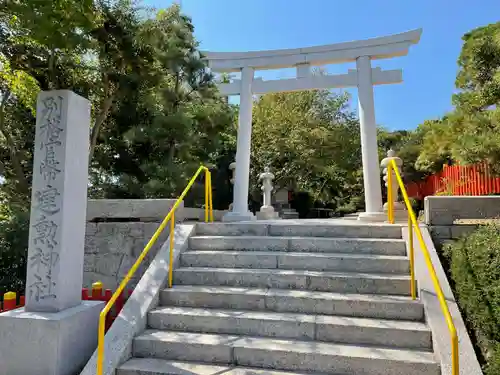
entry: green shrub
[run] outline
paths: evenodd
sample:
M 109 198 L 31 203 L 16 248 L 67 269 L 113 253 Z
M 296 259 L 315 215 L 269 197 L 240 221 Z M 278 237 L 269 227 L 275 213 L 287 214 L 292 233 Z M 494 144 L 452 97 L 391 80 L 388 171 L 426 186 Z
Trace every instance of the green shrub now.
M 455 294 L 468 326 L 472 332 L 484 364 L 485 375 L 500 375 L 500 226 L 497 224 L 483 225 L 470 235 L 452 243 L 444 247 L 444 254 L 450 263 L 450 274 L 454 284 Z
M 6 215 L 0 218 L 0 297 L 6 292 L 11 291 L 23 294 L 26 274 L 26 259 L 28 243 L 29 219 L 29 212 L 17 211 L 19 212 L 10 212 Z
M 357 208 L 355 204 L 351 202 L 348 203 L 341 206 L 337 207 L 336 211 L 340 216 L 344 216 L 348 214 L 356 213 L 358 209 Z

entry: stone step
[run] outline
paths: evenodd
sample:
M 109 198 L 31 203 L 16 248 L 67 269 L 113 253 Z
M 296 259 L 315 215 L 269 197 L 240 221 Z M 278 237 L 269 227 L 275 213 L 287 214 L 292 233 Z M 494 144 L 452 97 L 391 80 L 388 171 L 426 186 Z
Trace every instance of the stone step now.
M 223 375 L 306 375 L 304 374 L 287 372 L 281 371 L 253 368 L 223 365 L 215 365 L 204 363 L 188 362 L 172 361 L 155 358 L 132 358 L 126 362 L 117 369 L 116 375 Z
M 245 336 L 148 330 L 133 340 L 133 357 L 150 357 L 183 361 L 197 361 L 210 363 L 231 364 L 254 367 L 293 371 L 315 372 L 350 375 L 440 375 L 440 367 L 431 352 L 403 349 L 391 349 L 379 347 L 279 339 Z
M 148 317 L 148 324 L 150 328 L 162 330 L 229 334 L 310 340 L 351 344 L 421 349 L 432 349 L 431 333 L 424 323 L 403 321 L 370 319 L 341 316 L 315 315 L 239 310 L 221 310 L 201 308 L 177 307 L 161 307 L 149 312 Z
M 413 301 L 410 297 L 379 295 L 347 294 L 324 292 L 318 292 L 302 290 L 263 289 L 183 285 L 174 285 L 173 289 L 165 289 L 160 294 L 160 305 L 167 306 L 202 307 L 224 309 L 262 310 L 281 312 L 293 312 L 309 314 L 322 314 L 372 318 L 419 321 L 423 321 L 424 317 L 423 305 L 419 300 Z
M 229 250 L 252 251 L 309 252 L 344 253 L 375 254 L 386 255 L 398 255 L 402 256 L 406 255 L 406 243 L 401 239 L 380 239 L 358 238 L 336 238 L 302 237 L 282 237 L 260 236 L 197 236 L 189 238 L 189 248 L 195 250 Z
M 197 224 L 196 231 L 196 235 L 214 235 L 237 236 L 245 235 L 264 236 L 291 236 L 314 237 L 371 238 L 402 239 L 401 227 L 389 224 L 377 223 L 364 224 L 356 222 L 347 222 L 338 220 L 326 219 L 320 220 L 316 219 L 314 220 L 288 220 L 284 222 L 277 221 L 261 223 L 201 223 Z
M 295 269 L 299 270 L 303 269 L 325 271 L 365 272 L 382 273 L 397 273 L 401 274 L 409 272 L 409 259 L 405 256 L 390 256 L 366 254 L 319 253 L 267 252 L 256 252 L 204 250 L 202 251 L 189 251 L 181 254 L 181 265 L 187 267 L 209 267 L 240 268 Z
M 240 286 L 247 287 L 290 289 L 305 289 L 310 290 L 349 293 L 406 295 L 410 294 L 410 276 L 404 275 L 357 273 L 349 273 L 314 271 L 267 269 L 208 268 L 198 267 L 190 267 L 186 268 L 180 268 L 174 271 L 174 283 L 184 285 Z

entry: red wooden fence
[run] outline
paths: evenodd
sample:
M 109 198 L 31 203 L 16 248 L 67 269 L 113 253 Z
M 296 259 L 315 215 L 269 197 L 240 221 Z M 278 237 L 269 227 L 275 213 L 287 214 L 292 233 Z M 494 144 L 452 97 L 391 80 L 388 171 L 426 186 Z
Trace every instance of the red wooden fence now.
M 89 291 L 87 288 L 83 288 L 81 294 L 82 300 L 90 300 L 107 302 L 110 300 L 113 293 L 111 289 L 107 289 L 103 290 L 103 285 L 99 281 L 93 284 L 89 295 Z M 20 296 L 18 301 L 16 293 L 12 292 L 4 293 L 3 299 L 3 303 L 0 299 L 0 313 L 16 309 L 25 306 L 25 296 Z M 128 298 L 132 294 L 133 290 L 130 290 L 126 293 L 122 293 L 117 300 L 107 317 L 106 326 L 106 330 L 109 328 L 120 312 Z
M 455 165 L 452 166 L 444 165 L 442 171 L 428 177 L 423 181 L 410 183 L 405 186 L 410 197 L 421 199 L 431 195 L 466 195 L 475 196 L 495 194 L 500 194 L 500 177 L 493 177 L 487 163 L 467 166 Z

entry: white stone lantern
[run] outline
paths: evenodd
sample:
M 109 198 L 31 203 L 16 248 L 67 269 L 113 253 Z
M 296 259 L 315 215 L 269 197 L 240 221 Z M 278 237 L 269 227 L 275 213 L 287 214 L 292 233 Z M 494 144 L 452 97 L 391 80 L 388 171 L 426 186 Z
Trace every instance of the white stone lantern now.
M 259 175 L 259 181 L 262 181 L 262 185 L 261 189 L 263 193 L 263 204 L 257 214 L 257 220 L 275 219 L 279 219 L 278 213 L 274 211 L 274 208 L 271 203 L 271 195 L 273 188 L 272 181 L 275 176 L 270 171 L 269 167 L 266 167 L 263 173 Z
M 395 172 L 393 170 L 392 175 L 392 184 L 393 200 L 394 214 L 396 219 L 402 219 L 406 218 L 406 213 L 404 204 L 398 201 L 399 192 L 400 188 L 397 180 Z M 383 170 L 385 185 L 388 189 L 388 168 L 389 164 L 393 159 L 397 167 L 399 173 L 401 174 L 401 168 L 403 164 L 402 159 L 396 156 L 396 152 L 391 149 L 387 153 L 387 157 L 381 161 L 381 166 Z M 383 206 L 384 212 L 388 211 L 389 205 L 387 201 Z
M 232 162 L 229 166 L 229 168 L 231 171 L 231 177 L 230 181 L 234 186 L 235 178 L 236 162 Z

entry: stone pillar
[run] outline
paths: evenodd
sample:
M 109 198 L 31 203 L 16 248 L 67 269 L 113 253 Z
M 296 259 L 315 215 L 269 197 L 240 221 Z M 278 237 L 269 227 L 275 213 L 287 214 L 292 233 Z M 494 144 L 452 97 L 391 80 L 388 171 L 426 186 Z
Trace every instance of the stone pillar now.
M 234 187 L 235 178 L 235 174 L 236 162 L 232 162 L 229 166 L 229 170 L 231 171 L 231 177 L 230 182 Z M 233 209 L 234 204 L 232 202 L 229 206 L 229 211 L 232 211 Z
M 274 211 L 274 208 L 271 203 L 271 193 L 273 189 L 272 181 L 275 175 L 270 172 L 269 167 L 266 167 L 264 172 L 259 177 L 259 181 L 262 181 L 262 185 L 261 189 L 263 192 L 263 204 L 257 214 L 257 219 L 261 220 L 272 219 L 278 219 L 279 217 L 278 213 Z
M 385 220 L 382 204 L 382 198 L 379 167 L 377 136 L 377 131 L 375 118 L 373 89 L 371 72 L 371 62 L 369 56 L 361 56 L 356 59 L 357 74 L 358 100 L 362 155 L 365 204 L 365 212 L 360 214 L 358 220 L 375 221 L 381 221 Z
M 233 210 L 223 217 L 223 221 L 238 221 L 255 220 L 254 216 L 248 209 L 249 180 L 252 122 L 252 108 L 253 104 L 252 85 L 254 74 L 254 70 L 249 67 L 244 67 L 241 72 L 241 85 L 240 96 L 239 119 L 237 139 L 236 166 L 233 199 Z
M 403 219 L 407 218 L 407 215 L 404 204 L 398 201 L 399 193 L 399 185 L 394 172 L 392 172 L 392 190 L 394 195 L 393 200 L 394 213 L 395 219 Z M 387 153 L 387 157 L 381 161 L 381 166 L 383 170 L 385 185 L 388 189 L 388 172 L 387 168 L 391 160 L 394 160 L 400 173 L 403 162 L 401 158 L 397 157 L 394 150 L 390 149 Z M 387 215 L 388 207 L 388 201 L 383 206 L 384 213 Z
M 88 101 L 68 91 L 41 93 L 37 107 L 37 127 L 35 145 L 27 268 L 26 299 L 26 311 L 56 312 L 79 305 L 81 301 L 86 214 L 88 173 L 88 128 L 89 118 L 86 112 L 89 107 Z
M 35 142 L 26 288 L 26 307 L 0 314 L 0 375 L 9 374 L 37 375 L 41 374 L 64 375 L 76 372 L 90 357 L 96 345 L 98 316 L 104 304 L 96 301 L 81 301 L 88 178 L 88 158 L 90 119 L 90 102 L 68 90 L 41 92 L 37 100 L 37 113 Z

